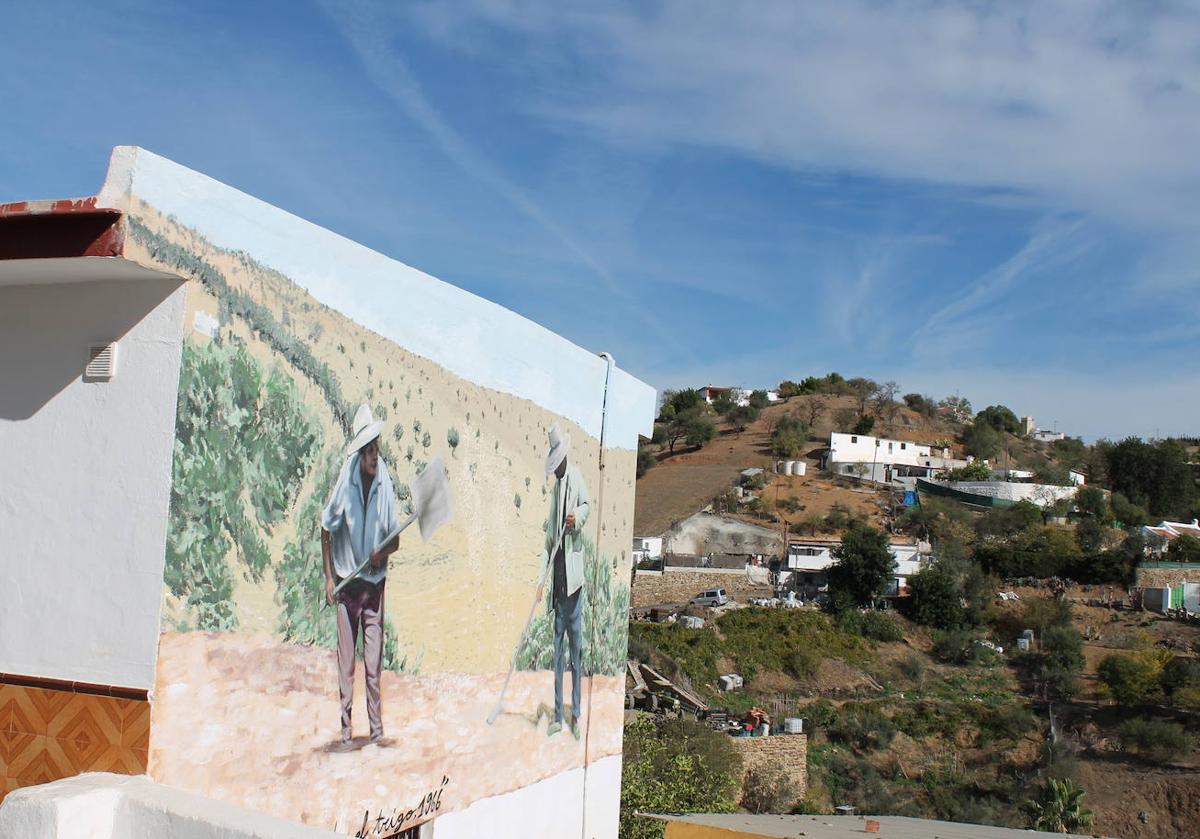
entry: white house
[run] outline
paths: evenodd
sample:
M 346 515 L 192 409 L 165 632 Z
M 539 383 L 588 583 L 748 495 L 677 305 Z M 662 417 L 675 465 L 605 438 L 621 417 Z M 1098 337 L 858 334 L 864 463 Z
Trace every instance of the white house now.
M 830 446 L 823 458 L 823 466 L 833 473 L 878 483 L 890 483 L 898 479 L 928 478 L 950 469 L 964 467 L 969 461 L 951 458 L 949 448 L 935 450 L 929 445 L 910 441 L 836 432 L 830 435 Z
M 632 541 L 632 556 L 635 564 L 647 559 L 659 559 L 663 553 L 663 538 L 659 536 L 649 536 L 639 537 L 635 536 Z
M 1034 440 L 1045 443 L 1052 443 L 1056 441 L 1066 439 L 1066 433 L 1042 429 L 1038 429 L 1031 435 Z
M 1194 519 L 1189 523 L 1163 520 L 1158 526 L 1143 526 L 1140 530 L 1150 544 L 1152 553 L 1159 554 L 1164 552 L 1171 541 L 1181 536 L 1185 535 L 1200 539 L 1200 520 Z
M 784 565 L 782 569 L 794 572 L 799 585 L 818 588 L 826 585 L 828 568 L 837 562 L 832 551 L 841 544 L 840 540 L 807 539 L 789 541 Z M 919 545 L 911 543 L 890 543 L 889 548 L 896 561 L 896 567 L 887 595 L 895 595 L 903 592 L 907 585 L 907 578 L 920 570 Z

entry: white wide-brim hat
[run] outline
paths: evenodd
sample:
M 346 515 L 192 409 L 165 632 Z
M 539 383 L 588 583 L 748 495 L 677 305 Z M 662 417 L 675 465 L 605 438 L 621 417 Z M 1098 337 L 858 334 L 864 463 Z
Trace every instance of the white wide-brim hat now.
M 357 409 L 351 425 L 352 438 L 347 447 L 347 453 L 353 454 L 372 441 L 378 438 L 383 430 L 384 424 L 383 420 L 375 420 L 369 404 L 364 403 Z
M 556 422 L 549 430 L 548 435 L 550 447 L 546 459 L 546 475 L 554 473 L 565 458 L 570 448 L 570 438 L 569 434 L 561 430 Z

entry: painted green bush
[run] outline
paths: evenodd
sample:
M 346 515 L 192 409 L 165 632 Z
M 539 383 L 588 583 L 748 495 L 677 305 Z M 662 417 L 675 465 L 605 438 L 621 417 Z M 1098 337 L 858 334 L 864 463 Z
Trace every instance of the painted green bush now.
M 322 442 L 321 429 L 302 402 L 294 382 L 276 368 L 267 373 L 241 344 L 212 342 L 204 345 L 185 342 L 182 355 L 164 582 L 171 593 L 184 601 L 187 614 L 181 617 L 184 624 L 205 630 L 233 629 L 237 624 L 232 602 L 233 573 L 225 559 L 231 548 L 252 580 L 261 580 L 271 560 L 264 540 L 288 510 Z
M 583 589 L 583 667 L 585 674 L 616 675 L 623 672 L 627 656 L 629 591 L 614 575 L 611 561 L 597 555 L 592 540 L 585 534 L 582 539 L 584 549 L 585 577 Z M 516 659 L 517 668 L 523 670 L 551 669 L 553 665 L 553 631 L 554 617 L 551 605 L 551 586 L 548 580 L 543 602 L 536 607 L 535 614 L 519 644 Z

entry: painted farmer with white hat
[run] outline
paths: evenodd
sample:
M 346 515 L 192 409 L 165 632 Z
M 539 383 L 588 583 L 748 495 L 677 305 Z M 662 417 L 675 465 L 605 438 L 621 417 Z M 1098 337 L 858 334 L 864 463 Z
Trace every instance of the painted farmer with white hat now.
M 384 423 L 374 419 L 370 406 L 364 403 L 358 409 L 351 425 L 352 437 L 347 449 L 347 457 L 322 516 L 321 534 L 326 601 L 336 606 L 338 678 L 341 706 L 341 742 L 348 747 L 352 737 L 351 719 L 356 645 L 361 626 L 367 707 L 371 743 L 382 739 L 380 680 L 384 649 L 384 594 L 388 556 L 397 549 L 398 535 L 376 549 L 380 542 L 398 527 L 396 499 L 389 470 L 379 455 L 379 439 Z M 369 559 L 368 567 L 335 594 L 334 587 Z
M 549 450 L 546 460 L 546 474 L 555 476 L 556 480 L 545 530 L 544 561 L 550 564 L 552 607 L 554 614 L 555 717 L 547 732 L 551 737 L 561 731 L 564 713 L 562 687 L 564 665 L 563 640 L 569 641 L 572 678 L 571 731 L 578 740 L 581 697 L 582 660 L 582 593 L 584 578 L 584 552 L 582 534 L 589 510 L 589 498 L 586 484 L 578 467 L 568 461 L 571 438 L 555 424 L 549 430 Z M 543 589 L 539 586 L 538 599 L 543 596 Z

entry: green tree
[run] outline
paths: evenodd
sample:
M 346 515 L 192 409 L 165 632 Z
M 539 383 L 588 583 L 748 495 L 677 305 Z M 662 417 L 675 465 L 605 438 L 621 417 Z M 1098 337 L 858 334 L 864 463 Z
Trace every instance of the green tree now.
M 866 414 L 869 402 L 875 395 L 879 388 L 878 384 L 872 380 L 861 377 L 856 377 L 846 381 L 846 391 L 857 400 L 857 411 L 860 416 Z
M 992 479 L 992 470 L 984 460 L 976 460 L 964 466 L 948 470 L 940 476 L 947 481 L 987 481 Z
M 1124 526 L 1129 527 L 1144 525 L 1150 522 L 1149 514 L 1144 507 L 1134 504 L 1122 493 L 1114 491 L 1111 496 L 1111 510 L 1114 520 Z
M 1094 486 L 1083 486 L 1076 492 L 1074 501 L 1076 509 L 1092 516 L 1100 521 L 1109 521 L 1109 506 L 1107 498 L 1103 490 Z
M 1066 701 L 1077 693 L 1079 676 L 1084 664 L 1081 635 L 1071 624 L 1060 624 L 1046 628 L 1041 635 L 1040 671 L 1038 675 L 1045 697 L 1054 701 Z
M 706 406 L 705 401 L 699 390 L 690 388 L 679 390 L 664 390 L 659 420 L 666 423 L 674 416 L 694 410 L 703 410 Z
M 681 440 L 690 446 L 699 447 L 716 436 L 716 427 L 703 410 L 705 406 L 701 403 L 680 412 L 672 412 L 664 427 L 669 452 L 673 453 L 675 447 Z
M 786 400 L 798 395 L 802 392 L 798 384 L 790 380 L 785 380 L 777 386 L 777 392 L 781 399 Z
M 1177 537 L 1170 542 L 1165 556 L 1169 561 L 1191 563 L 1200 563 L 1200 539 L 1185 534 Z
M 1092 823 L 1093 814 L 1082 805 L 1086 793 L 1071 780 L 1065 779 L 1048 778 L 1036 791 L 1034 798 L 1027 802 L 1025 806 L 1029 827 L 1035 830 L 1058 833 L 1076 832 L 1086 828 Z
M 976 531 L 980 538 L 986 541 L 1009 540 L 1043 525 L 1041 510 L 1034 504 L 1025 499 L 1006 507 L 994 507 L 981 516 L 976 523 Z
M 1155 666 L 1155 662 L 1150 657 L 1139 655 L 1111 654 L 1102 659 L 1097 669 L 1099 679 L 1115 701 L 1122 705 L 1136 705 L 1157 694 L 1160 688 L 1159 680 L 1160 668 Z
M 947 409 L 955 421 L 960 423 L 971 417 L 972 411 L 971 402 L 964 397 L 956 396 L 947 396 L 939 402 L 939 407 Z
M 860 414 L 852 429 L 854 434 L 865 435 L 872 433 L 875 423 L 875 418 L 867 414 Z
M 772 432 L 771 443 L 771 451 L 778 456 L 786 458 L 794 458 L 803 454 L 808 438 L 808 428 L 802 420 L 792 415 L 784 415 L 778 419 Z
M 756 389 L 751 392 L 747 400 L 750 406 L 760 410 L 766 407 L 770 401 L 766 391 L 761 389 Z
M 1170 440 L 1148 443 L 1131 436 L 1112 447 L 1107 451 L 1107 467 L 1111 489 L 1121 493 L 1137 505 L 1146 507 L 1152 516 L 1163 517 L 1179 515 L 1190 508 L 1197 495 L 1197 489 L 1188 460 L 1187 450 L 1178 441 Z
M 1001 440 L 1000 433 L 988 423 L 977 421 L 964 431 L 963 440 L 967 454 L 982 459 L 990 459 L 995 457 L 1000 450 Z
M 908 579 L 910 615 L 915 622 L 938 629 L 956 629 L 964 623 L 964 611 L 959 584 L 951 570 L 936 563 Z
M 836 563 L 828 569 L 827 576 L 833 608 L 838 611 L 857 606 L 868 606 L 886 590 L 893 577 L 896 566 L 895 560 L 889 548 L 887 533 L 866 525 L 858 525 L 846 530 L 840 545 L 832 550 Z
M 1022 424 L 1013 411 L 1003 405 L 993 405 L 982 410 L 975 416 L 975 424 L 987 424 L 997 431 L 1006 432 L 1012 434 L 1020 434 L 1022 430 Z
M 1065 437 L 1051 443 L 1050 448 L 1054 455 L 1060 462 L 1069 467 L 1079 467 L 1085 463 L 1087 454 L 1087 447 L 1079 437 Z
M 1103 547 L 1105 536 L 1105 528 L 1096 518 L 1085 518 L 1079 522 L 1076 528 L 1076 540 L 1081 550 L 1086 554 L 1098 553 Z
M 697 723 L 684 719 L 660 721 L 641 716 L 625 724 L 619 836 L 623 839 L 654 839 L 663 835 L 664 824 L 634 815 L 638 812 L 668 813 L 717 812 L 734 812 L 737 807 L 737 798 L 742 769 L 741 762 L 728 737 Z
M 751 404 L 740 406 L 735 406 L 724 414 L 725 418 L 736 431 L 740 434 L 750 424 L 754 422 L 759 418 L 760 409 Z
M 648 471 L 656 466 L 658 462 L 654 453 L 644 448 L 639 448 L 637 457 L 636 468 L 636 478 L 642 478 Z
M 937 409 L 937 405 L 935 401 L 932 397 L 915 393 L 911 393 L 903 395 L 903 400 L 906 406 L 911 410 L 929 419 L 936 414 Z

